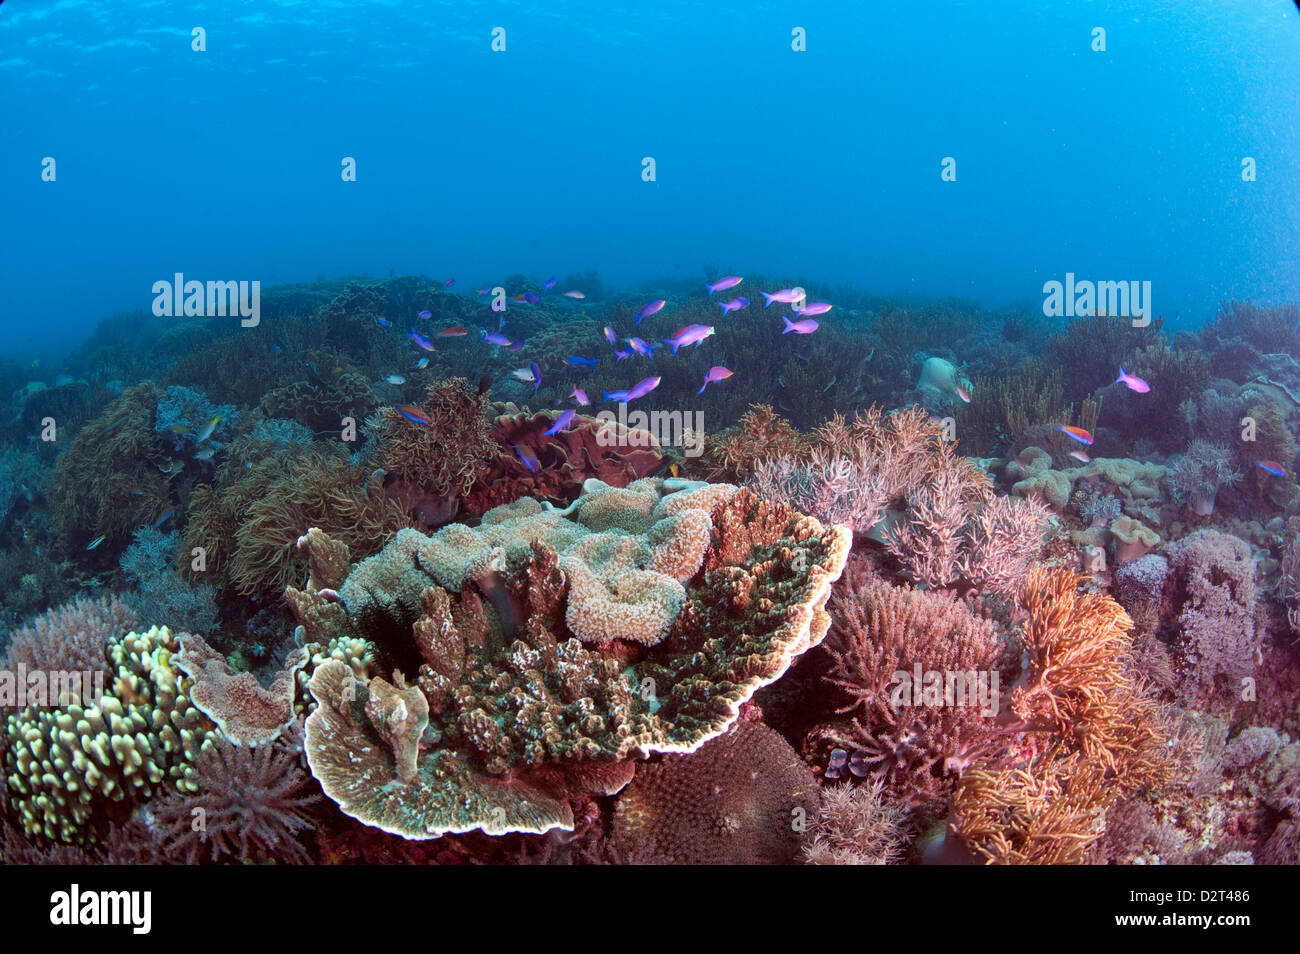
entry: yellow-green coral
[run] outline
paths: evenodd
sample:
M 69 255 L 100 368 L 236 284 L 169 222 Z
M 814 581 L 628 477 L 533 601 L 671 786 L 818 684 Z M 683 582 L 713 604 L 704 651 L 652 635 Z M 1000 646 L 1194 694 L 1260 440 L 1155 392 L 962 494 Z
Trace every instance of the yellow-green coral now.
M 154 627 L 145 633 L 133 632 L 110 640 L 107 651 L 111 671 L 116 673 L 96 704 L 44 708 L 31 705 L 6 720 L 6 747 L 4 763 L 10 811 L 29 837 L 84 845 L 96 840 L 97 828 L 112 819 L 114 804 L 132 805 L 164 786 L 182 792 L 192 790 L 193 764 L 215 726 L 189 702 L 189 689 L 193 682 L 173 665 L 172 657 L 179 649 L 176 638 L 165 628 Z

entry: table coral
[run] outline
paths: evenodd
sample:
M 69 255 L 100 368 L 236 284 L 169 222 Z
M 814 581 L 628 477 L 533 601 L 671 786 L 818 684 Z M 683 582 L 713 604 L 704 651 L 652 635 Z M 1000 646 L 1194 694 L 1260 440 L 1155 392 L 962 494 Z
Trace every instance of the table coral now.
M 645 525 L 634 509 L 619 519 L 606 503 L 588 509 L 583 502 L 611 488 L 596 482 L 565 512 L 526 499 L 488 513 L 477 529 L 454 524 L 429 537 L 406 530 L 384 552 L 352 568 L 341 588 L 289 591 L 300 618 L 327 603 L 347 610 L 332 617 L 335 640 L 364 636 L 373 641 L 383 670 L 410 673 L 430 712 L 413 778 L 402 784 L 397 759 L 365 705 L 379 685 L 337 660 L 322 663 L 309 684 L 319 705 L 308 721 L 308 759 L 326 791 L 348 815 L 412 840 L 478 828 L 493 834 L 572 827 L 569 797 L 617 791 L 631 777 L 631 759 L 655 752 L 691 752 L 727 729 L 756 690 L 780 677 L 797 656 L 822 640 L 829 624 L 824 605 L 849 553 L 849 532 L 760 501 L 746 491 L 676 480 L 641 483 L 632 496 L 654 491 L 653 522 L 643 534 L 621 530 L 618 522 Z M 652 633 L 570 615 L 576 584 L 606 588 L 626 573 L 650 574 L 682 591 L 681 602 L 658 606 Z M 749 531 L 740 542 L 727 538 L 741 525 Z M 647 569 L 647 563 L 678 573 L 683 579 Z M 603 529 L 582 525 L 584 511 Z

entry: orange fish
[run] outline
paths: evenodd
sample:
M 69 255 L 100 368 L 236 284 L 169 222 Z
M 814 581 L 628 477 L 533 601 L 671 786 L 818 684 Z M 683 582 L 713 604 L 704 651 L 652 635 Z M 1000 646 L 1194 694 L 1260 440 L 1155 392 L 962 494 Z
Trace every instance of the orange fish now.
M 1056 425 L 1057 429 L 1081 444 L 1090 445 L 1093 443 L 1093 437 L 1088 431 L 1080 427 L 1065 425 Z
M 959 384 L 955 386 L 955 390 L 958 397 L 965 403 L 971 403 L 971 396 L 968 390 Z
M 1257 466 L 1274 476 L 1281 477 L 1285 476 L 1285 470 L 1279 462 L 1268 460 L 1257 461 Z
M 444 337 L 463 336 L 468 334 L 467 329 L 459 326 L 451 326 L 439 332 L 439 337 Z
M 394 410 L 409 421 L 427 426 L 433 424 L 428 415 L 421 409 L 413 405 L 395 405 Z

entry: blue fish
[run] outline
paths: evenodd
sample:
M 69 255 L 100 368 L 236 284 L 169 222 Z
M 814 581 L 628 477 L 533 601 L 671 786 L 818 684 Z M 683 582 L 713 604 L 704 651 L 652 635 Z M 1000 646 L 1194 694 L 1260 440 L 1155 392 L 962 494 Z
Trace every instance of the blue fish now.
M 529 367 L 533 375 L 534 391 L 536 392 L 540 386 L 542 377 L 540 369 L 536 362 L 530 362 Z
M 543 292 L 548 291 L 556 285 L 557 281 L 556 276 L 552 276 L 543 283 Z
M 152 526 L 153 529 L 157 529 L 171 517 L 175 514 L 175 508 L 169 508 Z
M 563 359 L 564 363 L 572 367 L 584 367 L 593 368 L 599 363 L 598 359 L 589 359 L 579 355 L 573 355 Z
M 537 473 L 540 468 L 540 461 L 530 449 L 519 444 L 514 444 L 513 447 L 517 455 L 530 472 Z

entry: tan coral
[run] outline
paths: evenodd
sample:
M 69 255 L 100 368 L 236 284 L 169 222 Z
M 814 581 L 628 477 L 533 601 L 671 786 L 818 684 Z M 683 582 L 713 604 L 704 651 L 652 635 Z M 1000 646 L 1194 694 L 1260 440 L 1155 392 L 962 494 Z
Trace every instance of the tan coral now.
M 263 688 L 251 673 L 236 673 L 221 654 L 212 649 L 199 635 L 186 633 L 179 636 L 181 650 L 173 658 L 173 664 L 194 681 L 189 693 L 191 702 L 205 715 L 209 717 L 232 743 L 243 746 L 256 746 L 274 741 L 295 720 L 294 703 L 297 673 L 308 662 L 308 651 L 301 647 L 294 649 L 268 688 Z

